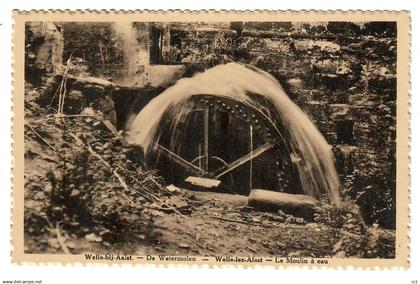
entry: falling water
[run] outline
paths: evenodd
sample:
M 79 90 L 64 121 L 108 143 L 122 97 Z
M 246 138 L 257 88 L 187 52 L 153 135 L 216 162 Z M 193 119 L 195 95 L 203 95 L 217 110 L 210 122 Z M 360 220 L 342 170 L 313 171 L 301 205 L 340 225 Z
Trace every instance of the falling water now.
M 289 98 L 278 82 L 268 73 L 256 68 L 250 69 L 243 65 L 235 63 L 217 66 L 193 77 L 181 79 L 173 86 L 151 101 L 136 117 L 128 128 L 127 140 L 131 143 L 142 145 L 146 153 L 150 153 L 159 137 L 168 133 L 159 133 L 163 129 L 159 126 L 163 119 L 168 119 L 168 112 L 170 121 L 175 126 L 179 123 L 183 123 L 182 114 L 185 110 L 185 104 L 191 96 L 199 94 L 207 94 L 241 100 L 256 106 L 264 112 L 269 113 L 265 106 L 255 100 L 255 94 L 270 100 L 274 105 L 290 137 L 290 150 L 298 170 L 304 193 L 319 199 L 322 194 L 326 192 L 332 204 L 340 206 L 339 187 L 339 181 L 334 164 L 334 159 L 330 146 L 305 113 L 295 104 Z
M 341 145 L 339 145 L 338 148 L 340 149 L 343 156 L 343 167 L 346 171 L 353 168 L 353 159 L 354 151 L 358 148 L 356 147 L 351 145 L 343 144 Z
M 133 79 L 139 71 L 139 67 L 149 64 L 149 55 L 147 50 L 147 46 L 148 42 L 144 38 L 148 39 L 148 28 L 149 27 L 145 26 L 140 29 L 137 29 L 134 27 L 132 22 L 113 22 L 113 28 L 122 45 L 124 64 L 125 73 L 123 82 L 118 83 L 125 84 L 130 84 Z

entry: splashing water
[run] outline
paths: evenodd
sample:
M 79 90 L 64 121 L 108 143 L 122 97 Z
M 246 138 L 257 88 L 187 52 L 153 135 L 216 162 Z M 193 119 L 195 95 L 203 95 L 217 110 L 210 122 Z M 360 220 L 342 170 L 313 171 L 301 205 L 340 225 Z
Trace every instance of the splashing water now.
M 272 102 L 288 133 L 292 157 L 298 157 L 295 162 L 305 194 L 318 198 L 324 193 L 328 195 L 330 202 L 340 207 L 339 180 L 334 164 L 334 159 L 330 146 L 308 117 L 296 104 L 292 102 L 278 82 L 268 73 L 256 68 L 250 69 L 243 65 L 235 63 L 230 63 L 225 65 L 219 65 L 191 78 L 184 78 L 155 98 L 139 113 L 128 128 L 127 139 L 130 143 L 138 144 L 144 147 L 146 154 L 151 152 L 154 145 L 161 135 L 159 125 L 169 112 L 172 125 L 181 124 L 180 112 L 185 107 L 185 103 L 194 95 L 207 94 L 241 100 L 256 106 L 262 110 L 268 112 L 255 98 L 255 94 Z

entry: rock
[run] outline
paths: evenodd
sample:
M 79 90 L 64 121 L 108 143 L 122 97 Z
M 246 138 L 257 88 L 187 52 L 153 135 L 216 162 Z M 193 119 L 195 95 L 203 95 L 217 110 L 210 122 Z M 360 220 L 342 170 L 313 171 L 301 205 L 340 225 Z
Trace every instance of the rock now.
M 351 107 L 350 105 L 346 104 L 332 104 L 330 105 L 331 111 L 331 117 L 330 115 L 331 120 L 348 120 L 352 118 Z
M 82 113 L 87 107 L 97 112 L 102 112 L 104 119 L 109 120 L 116 127 L 116 116 L 115 105 L 112 97 L 115 86 L 112 82 L 106 80 L 93 77 L 69 77 L 68 81 L 72 89 L 70 92 L 71 96 L 68 98 L 71 102 L 67 103 L 67 97 L 66 100 L 65 105 L 69 104 L 70 109 L 66 109 L 65 113 L 74 114 Z
M 169 192 L 173 193 L 177 193 L 180 192 L 180 188 L 179 188 L 173 184 L 166 186 L 166 188 Z
M 309 219 L 313 218 L 314 209 L 318 202 L 313 198 L 307 195 L 299 194 L 291 194 L 271 191 L 259 189 L 253 189 L 250 194 L 248 200 L 249 205 L 259 210 L 266 211 L 273 211 L 278 212 L 279 209 L 285 213 Z
M 292 78 L 288 80 L 287 79 L 287 83 L 293 88 L 298 89 L 302 88 L 303 84 L 303 81 L 299 78 Z
M 323 59 L 325 60 L 321 60 L 314 63 L 313 64 L 314 67 L 319 70 L 323 73 L 339 74 L 343 74 L 342 75 L 351 73 L 351 68 L 350 63 L 343 60 L 342 60 Z
M 306 224 L 306 222 L 303 218 L 299 217 L 295 219 L 295 222 L 298 224 Z
M 51 192 L 53 188 L 51 184 L 49 183 L 47 183 L 44 188 L 44 190 L 43 188 L 44 192 L 49 193 Z
M 33 59 L 35 64 L 39 69 L 44 68 L 49 72 L 56 68 L 58 64 L 62 64 L 64 42 L 62 30 L 60 26 L 52 22 L 28 22 L 26 28 L 27 35 L 26 42 L 29 58 Z
M 76 189 L 73 189 L 70 195 L 72 197 L 78 196 L 80 193 L 80 191 Z
M 179 243 L 179 247 L 185 249 L 191 248 L 190 247 L 190 245 L 186 243 Z
M 101 242 L 102 240 L 103 239 L 99 236 L 95 235 L 95 233 L 91 233 L 86 235 L 85 234 L 85 239 L 89 241 L 90 242 Z

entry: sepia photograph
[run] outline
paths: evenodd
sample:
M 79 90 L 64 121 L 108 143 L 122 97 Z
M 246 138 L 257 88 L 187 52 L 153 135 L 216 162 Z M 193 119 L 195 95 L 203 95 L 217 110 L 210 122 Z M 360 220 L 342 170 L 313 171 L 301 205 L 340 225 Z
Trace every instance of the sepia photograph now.
M 397 213 L 399 204 L 408 205 L 400 198 L 397 183 L 397 102 L 399 33 L 408 33 L 399 29 L 398 21 L 307 21 L 296 16 L 294 21 L 136 21 L 122 19 L 118 21 L 24 21 L 24 95 L 23 240 L 23 255 L 78 255 L 87 261 L 136 261 L 282 264 L 326 264 L 335 259 L 396 259 L 398 223 Z

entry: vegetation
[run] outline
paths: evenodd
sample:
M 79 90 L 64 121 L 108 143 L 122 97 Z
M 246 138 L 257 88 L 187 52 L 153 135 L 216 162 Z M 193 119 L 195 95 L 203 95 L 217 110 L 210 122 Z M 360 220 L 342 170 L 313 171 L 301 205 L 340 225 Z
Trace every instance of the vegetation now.
M 82 23 L 64 22 L 66 23 L 61 23 L 63 27 L 64 49 L 63 60 L 66 61 L 71 57 L 80 59 L 88 65 L 88 71 L 92 74 L 103 74 L 106 69 L 111 68 L 121 68 L 123 61 L 123 56 L 122 47 L 117 39 L 110 23 Z

